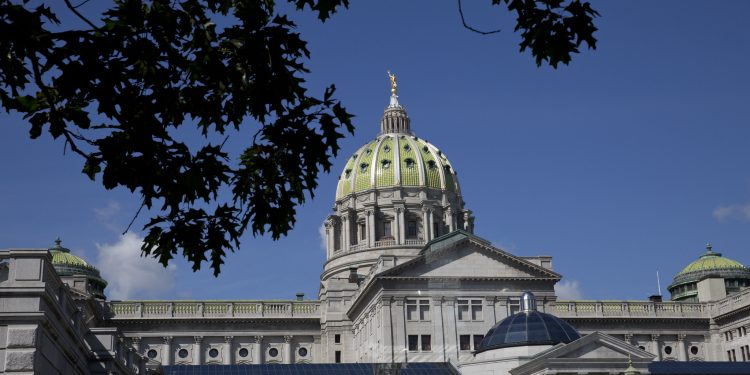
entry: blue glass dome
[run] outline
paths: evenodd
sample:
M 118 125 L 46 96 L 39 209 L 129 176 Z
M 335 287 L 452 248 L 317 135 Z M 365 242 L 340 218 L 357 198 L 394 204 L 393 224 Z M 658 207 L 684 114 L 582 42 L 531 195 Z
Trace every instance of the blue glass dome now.
M 536 311 L 535 301 L 532 293 L 526 291 L 521 298 L 522 311 L 506 318 L 499 322 L 488 331 L 475 353 L 498 348 L 522 346 L 547 345 L 555 345 L 559 343 L 569 343 L 581 337 L 578 331 L 568 323 L 552 315 Z

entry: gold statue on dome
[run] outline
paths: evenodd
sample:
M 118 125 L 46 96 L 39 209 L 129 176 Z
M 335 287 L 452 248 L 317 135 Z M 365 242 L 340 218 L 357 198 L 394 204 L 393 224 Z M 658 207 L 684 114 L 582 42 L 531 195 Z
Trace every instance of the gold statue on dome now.
M 392 74 L 390 70 L 387 70 L 387 73 L 390 79 L 391 87 L 391 94 L 392 96 L 396 96 L 397 90 L 397 85 L 396 76 L 393 74 Z

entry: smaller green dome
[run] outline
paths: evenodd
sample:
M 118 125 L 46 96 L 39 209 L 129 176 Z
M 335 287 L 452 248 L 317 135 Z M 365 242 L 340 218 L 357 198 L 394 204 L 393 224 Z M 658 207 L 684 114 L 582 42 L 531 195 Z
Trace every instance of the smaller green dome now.
M 55 246 L 48 249 L 52 256 L 52 264 L 59 277 L 81 275 L 86 277 L 90 282 L 93 288 L 90 292 L 95 296 L 101 298 L 105 298 L 103 291 L 107 284 L 105 280 L 101 278 L 100 272 L 97 268 L 90 264 L 80 257 L 70 253 L 70 249 L 66 248 L 61 245 L 61 241 L 59 238 L 55 240 Z
M 683 275 L 691 272 L 717 270 L 736 269 L 743 270 L 747 268 L 740 263 L 731 259 L 722 257 L 722 253 L 713 252 L 711 244 L 708 244 L 706 248 L 707 250 L 704 254 L 700 256 L 698 260 L 692 262 L 676 275 Z

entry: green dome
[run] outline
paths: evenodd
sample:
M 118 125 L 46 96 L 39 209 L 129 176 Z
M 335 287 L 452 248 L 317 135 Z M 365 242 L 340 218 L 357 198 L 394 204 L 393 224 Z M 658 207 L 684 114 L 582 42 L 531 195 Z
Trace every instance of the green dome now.
M 709 251 L 702 255 L 698 260 L 694 261 L 684 268 L 678 275 L 685 274 L 691 272 L 711 270 L 738 269 L 743 270 L 747 268 L 737 261 L 722 257 L 722 254 L 711 251 L 709 246 Z
M 83 259 L 71 253 L 69 249 L 62 246 L 59 237 L 55 242 L 55 246 L 48 249 L 52 256 L 52 264 L 59 277 L 81 275 L 86 277 L 91 283 L 93 288 L 90 292 L 95 296 L 100 298 L 104 298 L 103 291 L 107 284 L 105 280 L 101 278 L 99 269 L 89 264 Z
M 339 178 L 336 195 L 337 200 L 350 195 L 376 188 L 384 188 L 400 186 L 407 187 L 423 187 L 458 193 L 460 193 L 455 171 L 446 157 L 437 147 L 413 134 L 410 129 L 410 120 L 404 107 L 399 104 L 397 98 L 394 94 L 381 119 L 381 131 L 379 136 L 356 151 L 348 160 Z
M 693 301 L 697 300 L 697 283 L 704 278 L 710 276 L 717 276 L 724 279 L 728 294 L 736 292 L 750 284 L 750 270 L 739 262 L 723 257 L 721 253 L 713 252 L 711 244 L 707 244 L 705 253 L 688 265 L 674 277 L 672 284 L 667 287 L 672 296 L 671 300 L 680 301 Z

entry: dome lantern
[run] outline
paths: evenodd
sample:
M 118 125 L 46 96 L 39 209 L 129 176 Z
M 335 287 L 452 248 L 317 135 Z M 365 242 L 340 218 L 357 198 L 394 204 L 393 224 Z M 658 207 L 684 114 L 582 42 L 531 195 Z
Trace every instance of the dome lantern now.
M 391 133 L 408 134 L 412 134 L 410 128 L 410 120 L 404 107 L 398 102 L 397 87 L 396 78 L 389 70 L 388 73 L 391 83 L 391 94 L 389 104 L 386 108 L 380 122 L 380 135 Z

